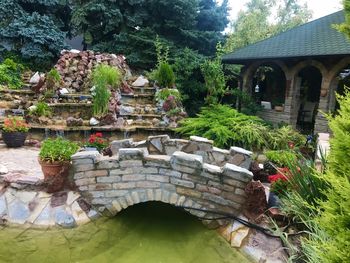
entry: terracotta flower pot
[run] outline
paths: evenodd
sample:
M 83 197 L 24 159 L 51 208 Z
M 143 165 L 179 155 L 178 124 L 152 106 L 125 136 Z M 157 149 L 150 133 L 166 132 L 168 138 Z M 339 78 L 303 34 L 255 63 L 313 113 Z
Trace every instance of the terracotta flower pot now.
M 43 161 L 39 159 L 39 162 L 41 166 L 44 177 L 45 184 L 47 185 L 47 191 L 50 193 L 59 191 L 63 189 L 66 182 L 66 180 L 68 176 L 70 166 L 70 162 L 49 162 Z
M 8 148 L 15 148 L 22 147 L 28 134 L 27 132 L 4 132 L 3 130 L 2 135 L 3 141 L 4 141 Z

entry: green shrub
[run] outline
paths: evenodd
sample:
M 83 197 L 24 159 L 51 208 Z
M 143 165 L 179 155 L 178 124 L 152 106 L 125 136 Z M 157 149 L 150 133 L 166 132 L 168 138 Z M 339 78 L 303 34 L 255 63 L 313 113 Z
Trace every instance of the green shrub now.
M 229 147 L 233 145 L 240 146 L 251 149 L 263 149 L 267 144 L 267 137 L 269 129 L 261 119 L 255 116 L 250 116 L 240 113 L 236 110 L 224 105 L 217 104 L 206 107 L 203 107 L 197 117 L 184 119 L 180 124 L 180 127 L 175 131 L 188 136 L 195 135 L 205 137 L 214 141 L 215 145 L 219 147 Z
M 280 167 L 284 167 L 289 165 L 291 163 L 296 163 L 298 157 L 296 153 L 296 152 L 289 150 L 269 150 L 271 151 L 266 151 L 265 154 L 269 161 L 273 162 L 274 163 Z
M 269 148 L 275 150 L 279 150 L 288 149 L 289 147 L 289 143 L 293 143 L 294 147 L 299 147 L 305 145 L 306 140 L 305 136 L 301 134 L 290 126 L 283 126 L 279 128 L 272 130 L 270 135 L 269 138 Z
M 53 68 L 46 74 L 46 85 L 48 89 L 53 89 L 56 85 L 60 83 L 61 79 L 61 77 L 57 69 Z
M 162 62 L 157 69 L 155 79 L 156 77 L 157 83 L 158 83 L 160 87 L 167 88 L 171 88 L 174 86 L 175 82 L 175 76 L 171 66 L 167 63 L 166 62 Z
M 23 83 L 21 79 L 21 75 L 24 69 L 24 67 L 20 64 L 16 63 L 11 59 L 5 59 L 1 65 L 0 63 L 0 85 L 8 86 L 11 89 L 18 89 L 22 87 Z
M 29 115 L 32 116 L 41 117 L 39 116 L 51 117 L 52 115 L 52 110 L 48 104 L 44 102 L 39 102 L 34 106 L 36 106 L 34 110 L 29 111 Z
M 204 78 L 205 83 L 208 93 L 207 92 L 206 102 L 208 105 L 215 104 L 220 102 L 224 94 L 227 90 L 226 87 L 226 81 L 222 61 L 222 48 L 219 42 L 216 47 L 217 51 L 216 57 L 212 60 L 205 60 L 203 64 L 200 66 L 202 74 Z
M 181 96 L 179 91 L 176 89 L 170 89 L 166 88 L 159 90 L 156 94 L 156 100 L 158 101 L 160 100 L 164 101 L 170 96 L 175 96 L 173 97 L 177 100 L 181 100 Z
M 95 68 L 92 74 L 92 82 L 95 87 L 93 98 L 93 115 L 98 117 L 102 116 L 107 113 L 108 109 L 108 105 L 110 94 L 109 88 L 115 88 L 119 86 L 122 80 L 122 76 L 120 72 L 117 68 L 102 64 Z
M 47 162 L 64 162 L 69 161 L 71 160 L 71 156 L 77 152 L 79 148 L 79 146 L 75 143 L 68 140 L 66 140 L 62 138 L 57 138 L 55 139 L 48 139 L 43 142 L 39 154 L 40 160 Z
M 324 178 L 331 187 L 325 192 L 327 199 L 318 203 L 318 208 L 320 212 L 312 221 L 313 233 L 308 240 L 303 243 L 303 247 L 306 255 L 309 262 L 348 262 L 350 257 L 350 177 L 349 173 L 350 169 L 350 98 L 350 93 L 347 88 L 344 96 L 337 96 L 340 107 L 338 114 L 334 117 L 328 115 L 329 125 L 333 133 L 333 137 L 330 141 L 331 149 L 328 160 L 328 168 Z

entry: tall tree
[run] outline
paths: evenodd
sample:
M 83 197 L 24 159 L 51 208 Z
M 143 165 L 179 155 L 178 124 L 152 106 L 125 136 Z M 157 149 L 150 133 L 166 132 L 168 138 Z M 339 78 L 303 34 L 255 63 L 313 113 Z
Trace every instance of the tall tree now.
M 40 65 L 50 64 L 50 61 L 57 57 L 59 53 L 65 46 L 65 39 L 68 29 L 69 14 L 70 10 L 68 5 L 58 0 L 53 1 L 45 0 L 33 1 L 35 0 L 0 0 L 0 54 L 11 52 L 19 55 L 23 58 Z
M 246 11 L 240 11 L 236 20 L 232 24 L 232 32 L 229 36 L 226 43 L 225 48 L 227 52 L 231 52 L 240 48 L 267 38 L 307 22 L 311 17 L 311 11 L 308 9 L 307 4 L 303 5 L 299 3 L 299 0 L 251 0 L 247 5 Z M 271 19 L 273 14 L 273 8 L 277 6 L 277 14 L 275 18 Z
M 343 0 L 343 4 L 345 13 L 345 22 L 343 24 L 337 25 L 338 30 L 342 32 L 350 38 L 350 0 Z
M 119 52 L 126 55 L 130 63 L 139 67 L 144 68 L 152 66 L 155 62 L 156 57 L 153 43 L 157 34 L 170 47 L 171 52 L 174 56 L 186 47 L 196 50 L 201 54 L 208 55 L 214 54 L 216 43 L 223 38 L 222 32 L 228 23 L 227 16 L 228 9 L 226 0 L 220 6 L 213 0 L 127 0 L 115 1 L 81 0 L 75 2 L 73 17 L 73 22 L 77 31 L 84 34 L 84 40 L 88 48 L 104 51 L 115 52 Z

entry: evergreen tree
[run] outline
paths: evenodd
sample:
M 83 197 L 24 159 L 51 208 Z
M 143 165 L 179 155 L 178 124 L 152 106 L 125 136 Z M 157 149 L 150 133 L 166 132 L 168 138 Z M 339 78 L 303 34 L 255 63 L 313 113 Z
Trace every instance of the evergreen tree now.
M 42 66 L 49 64 L 58 56 L 60 51 L 66 46 L 64 42 L 69 25 L 69 14 L 70 10 L 68 5 L 57 0 L 56 1 L 42 0 L 37 1 L 31 0 L 0 0 L 0 53 L 3 57 L 9 52 L 15 53 L 23 59 Z

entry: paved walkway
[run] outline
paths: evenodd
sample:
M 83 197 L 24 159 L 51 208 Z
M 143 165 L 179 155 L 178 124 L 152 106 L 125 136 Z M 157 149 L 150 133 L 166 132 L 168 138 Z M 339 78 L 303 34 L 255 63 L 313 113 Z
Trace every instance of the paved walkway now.
M 35 184 L 40 181 L 44 178 L 41 169 L 40 165 L 38 162 L 39 149 L 31 147 L 13 148 L 8 148 L 5 146 L 0 145 L 0 165 L 7 167 L 8 173 L 2 176 L 9 182 L 22 181 Z

